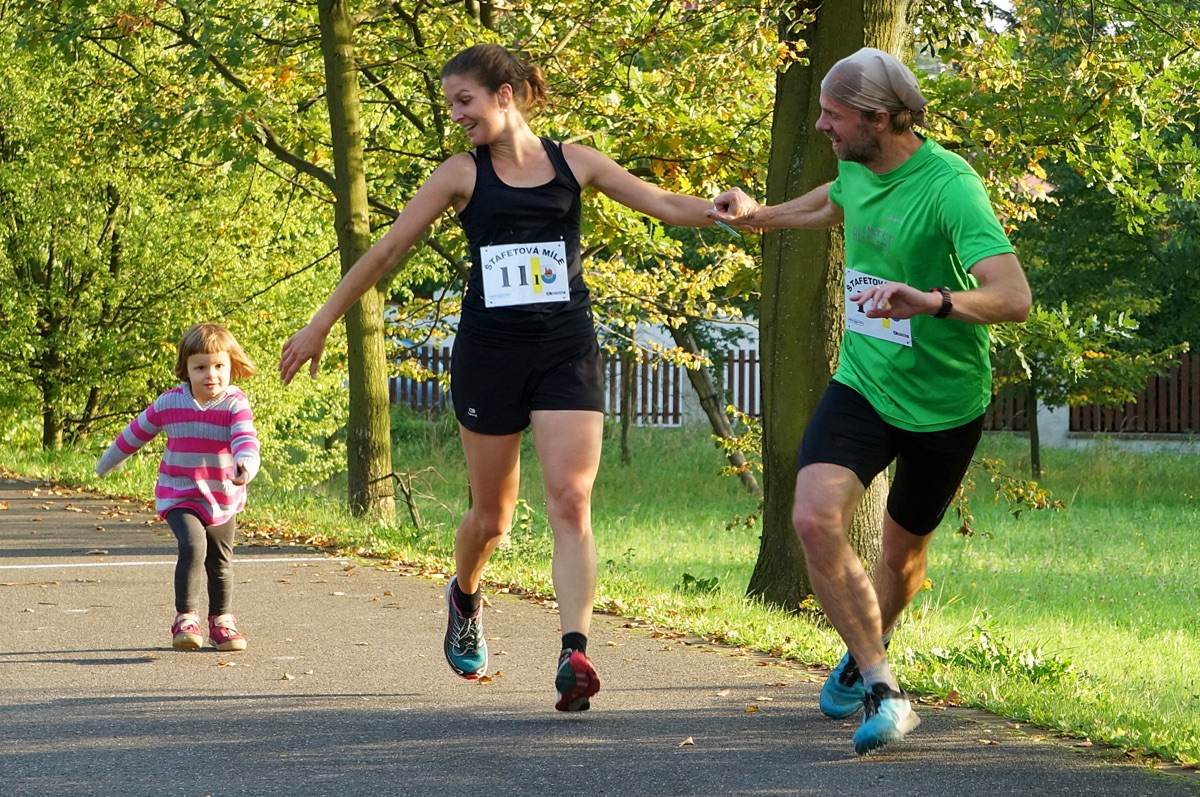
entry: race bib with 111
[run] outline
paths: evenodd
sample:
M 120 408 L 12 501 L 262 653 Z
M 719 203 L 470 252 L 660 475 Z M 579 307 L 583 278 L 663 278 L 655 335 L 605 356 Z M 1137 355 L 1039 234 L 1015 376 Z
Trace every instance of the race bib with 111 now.
M 875 285 L 883 284 L 887 281 L 846 267 L 845 272 L 845 324 L 848 331 L 880 339 L 899 345 L 913 346 L 910 319 L 871 318 L 866 315 L 866 311 L 870 308 L 851 301 L 849 297 Z
M 539 303 L 569 301 L 570 294 L 565 241 L 510 244 L 480 247 L 480 253 L 485 304 L 487 308 Z

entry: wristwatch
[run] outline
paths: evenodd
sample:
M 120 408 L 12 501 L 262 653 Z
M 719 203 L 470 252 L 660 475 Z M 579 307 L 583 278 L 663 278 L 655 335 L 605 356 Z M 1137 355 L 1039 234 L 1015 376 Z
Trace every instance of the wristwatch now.
M 933 318 L 941 319 L 947 317 L 953 309 L 951 298 L 951 293 L 948 287 L 942 286 L 930 290 L 931 292 L 940 293 L 942 298 L 942 302 L 940 307 L 937 312 L 933 314 Z

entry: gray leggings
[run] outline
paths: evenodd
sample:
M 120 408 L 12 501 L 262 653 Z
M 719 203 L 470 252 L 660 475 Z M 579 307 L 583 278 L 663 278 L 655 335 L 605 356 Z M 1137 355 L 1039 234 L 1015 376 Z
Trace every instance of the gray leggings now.
M 208 611 L 210 615 L 226 614 L 231 610 L 233 544 L 236 532 L 235 518 L 231 518 L 223 524 L 206 527 L 202 520 L 190 509 L 169 510 L 165 519 L 178 541 L 178 558 L 175 570 L 175 607 L 177 612 L 190 612 L 199 610 L 199 595 L 202 576 L 207 573 Z

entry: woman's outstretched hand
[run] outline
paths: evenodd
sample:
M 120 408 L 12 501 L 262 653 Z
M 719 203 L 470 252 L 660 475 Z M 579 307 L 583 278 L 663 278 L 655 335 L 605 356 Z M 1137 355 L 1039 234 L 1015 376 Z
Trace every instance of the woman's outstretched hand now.
M 713 208 L 706 212 L 708 216 L 720 222 L 750 230 L 758 231 L 752 216 L 759 210 L 760 205 L 740 189 L 735 187 L 720 194 L 713 201 Z
M 313 378 L 317 375 L 328 332 L 315 327 L 311 322 L 297 332 L 284 344 L 279 365 L 280 376 L 285 385 L 289 383 L 305 362 L 310 362 L 309 373 Z

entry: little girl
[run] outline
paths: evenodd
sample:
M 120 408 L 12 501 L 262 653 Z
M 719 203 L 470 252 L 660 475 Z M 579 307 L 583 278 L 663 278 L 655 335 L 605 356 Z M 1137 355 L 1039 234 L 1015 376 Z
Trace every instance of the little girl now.
M 245 394 L 230 382 L 254 375 L 256 368 L 227 329 L 217 324 L 203 322 L 188 329 L 179 345 L 175 374 L 183 382 L 163 393 L 120 434 L 96 464 L 96 473 L 103 476 L 163 430 L 168 438 L 155 489 L 156 509 L 178 540 L 178 559 L 174 576 L 176 617 L 171 627 L 173 648 L 198 650 L 202 643 L 198 609 L 201 578 L 207 572 L 209 639 L 219 651 L 245 650 L 246 642 L 231 613 L 232 557 L 236 515 L 245 505 L 247 483 L 255 477 L 260 465 L 259 446 L 250 406 Z

